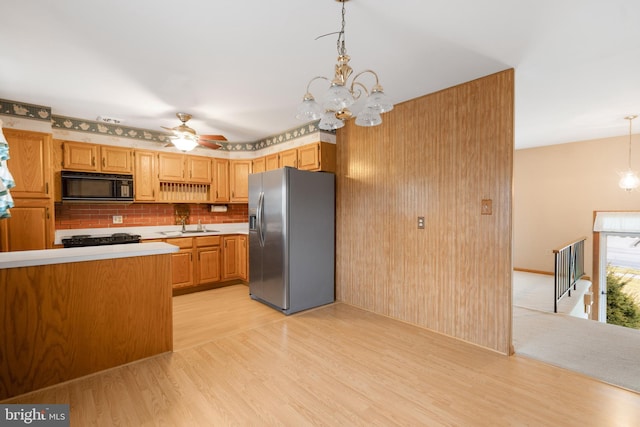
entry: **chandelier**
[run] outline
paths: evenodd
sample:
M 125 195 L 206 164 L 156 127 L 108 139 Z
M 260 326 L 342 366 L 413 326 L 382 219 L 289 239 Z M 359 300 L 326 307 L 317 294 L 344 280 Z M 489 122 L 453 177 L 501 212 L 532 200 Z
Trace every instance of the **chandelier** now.
M 621 178 L 619 182 L 619 187 L 627 191 L 632 191 L 640 185 L 640 179 L 637 175 L 636 172 L 631 169 L 631 160 L 632 126 L 632 122 L 638 115 L 631 115 L 624 118 L 629 121 L 629 135 L 628 158 L 628 170 L 620 174 Z
M 311 79 L 307 85 L 306 92 L 301 103 L 298 108 L 296 118 L 300 120 L 309 121 L 320 119 L 319 128 L 325 130 L 334 130 L 344 126 L 344 121 L 355 116 L 349 108 L 365 93 L 367 98 L 361 111 L 357 113 L 355 123 L 359 126 L 375 126 L 382 123 L 381 114 L 393 110 L 393 105 L 388 99 L 379 82 L 378 76 L 373 70 L 367 69 L 360 72 L 349 82 L 349 78 L 353 72 L 349 64 L 350 57 L 346 54 L 345 39 L 345 3 L 350 0 L 335 0 L 342 3 L 342 14 L 341 29 L 338 33 L 337 46 L 338 57 L 333 80 L 323 76 L 317 76 Z M 319 79 L 331 82 L 320 106 L 310 91 L 310 84 Z M 358 79 L 365 74 L 371 74 L 375 79 L 375 83 L 370 90 Z

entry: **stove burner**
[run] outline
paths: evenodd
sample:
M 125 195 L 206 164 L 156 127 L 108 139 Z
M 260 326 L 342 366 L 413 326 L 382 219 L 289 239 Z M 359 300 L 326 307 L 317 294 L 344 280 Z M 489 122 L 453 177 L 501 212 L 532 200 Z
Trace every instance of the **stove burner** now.
M 134 235 L 126 233 L 115 233 L 111 235 L 96 236 L 84 235 L 75 235 L 68 238 L 63 238 L 62 243 L 65 248 L 76 247 L 98 246 L 103 245 L 125 244 L 130 243 L 140 243 L 140 235 Z

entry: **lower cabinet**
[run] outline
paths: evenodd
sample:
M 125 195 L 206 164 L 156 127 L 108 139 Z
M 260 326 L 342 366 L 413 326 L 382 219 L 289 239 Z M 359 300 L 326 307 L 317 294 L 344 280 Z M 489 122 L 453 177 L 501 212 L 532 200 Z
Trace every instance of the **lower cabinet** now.
M 180 248 L 180 249 L 177 253 L 173 253 L 171 257 L 172 263 L 172 285 L 174 289 L 189 287 L 194 285 L 193 246 L 192 238 L 175 238 L 173 239 L 168 239 L 167 242 Z
M 172 281 L 173 289 L 179 289 L 227 281 L 236 279 L 247 280 L 247 235 L 230 235 L 220 236 L 213 236 L 185 237 L 165 239 L 165 242 L 178 246 L 180 250 L 172 255 Z
M 195 238 L 196 244 L 196 251 L 197 255 L 196 260 L 196 270 L 197 274 L 196 276 L 197 284 L 204 284 L 213 282 L 217 282 L 221 280 L 221 257 L 220 236 L 203 236 Z
M 223 280 L 236 279 L 241 279 L 246 281 L 248 277 L 247 273 L 248 267 L 247 235 L 231 235 L 229 236 L 224 236 L 223 265 Z

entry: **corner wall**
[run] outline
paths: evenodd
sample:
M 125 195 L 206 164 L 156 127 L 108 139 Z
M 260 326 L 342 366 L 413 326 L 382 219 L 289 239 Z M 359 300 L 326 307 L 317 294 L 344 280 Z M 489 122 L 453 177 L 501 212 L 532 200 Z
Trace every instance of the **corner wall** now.
M 400 104 L 383 116 L 384 124 L 373 128 L 356 127 L 352 121 L 337 132 L 338 162 L 337 184 L 336 277 L 337 299 L 374 312 L 431 329 L 438 332 L 506 354 L 510 352 L 511 338 L 512 212 L 513 117 L 514 71 L 508 70 Z M 493 215 L 481 215 L 482 199 L 492 199 Z M 425 229 L 417 229 L 417 216 L 425 216 Z
M 553 249 L 582 236 L 588 237 L 585 244 L 585 273 L 593 278 L 592 254 L 593 250 L 593 211 L 628 211 L 640 209 L 640 191 L 626 192 L 618 188 L 619 172 L 627 169 L 628 136 L 600 139 L 519 150 L 514 153 L 514 268 L 554 273 Z M 636 136 L 634 134 L 634 153 L 632 164 L 637 168 L 640 163 Z

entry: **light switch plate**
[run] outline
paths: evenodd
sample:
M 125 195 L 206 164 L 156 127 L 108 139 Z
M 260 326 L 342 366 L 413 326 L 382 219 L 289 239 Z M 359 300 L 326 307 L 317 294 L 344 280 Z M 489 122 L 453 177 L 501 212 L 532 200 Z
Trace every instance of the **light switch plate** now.
M 123 217 L 121 216 L 122 215 L 112 216 L 113 224 L 122 224 L 123 222 Z
M 492 199 L 483 199 L 481 203 L 481 214 L 484 215 L 492 215 Z

